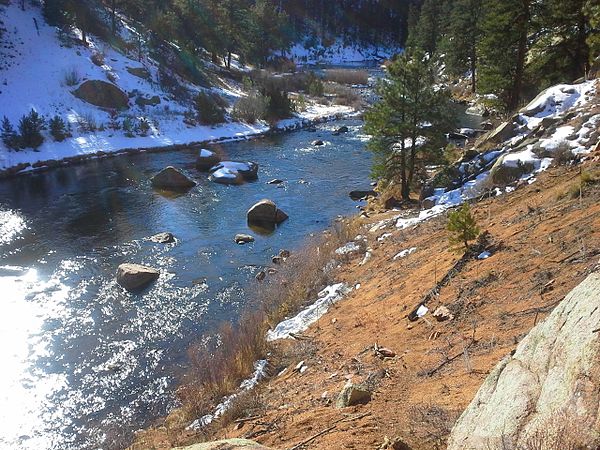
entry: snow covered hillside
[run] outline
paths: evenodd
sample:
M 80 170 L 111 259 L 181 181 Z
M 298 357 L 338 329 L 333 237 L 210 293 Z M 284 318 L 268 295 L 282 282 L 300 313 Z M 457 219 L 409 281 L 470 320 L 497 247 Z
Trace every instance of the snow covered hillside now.
M 144 55 L 137 61 L 137 50 L 126 56 L 91 36 L 86 47 L 78 39 L 79 35 L 59 37 L 57 29 L 46 24 L 38 8 L 27 3 L 24 11 L 19 8 L 17 2 L 13 2 L 4 8 L 0 7 L 0 17 L 7 30 L 1 38 L 0 47 L 0 119 L 5 116 L 15 129 L 21 118 L 33 109 L 47 120 L 58 115 L 67 123 L 71 136 L 61 142 L 54 141 L 48 131 L 44 131 L 44 143 L 37 149 L 10 150 L 0 142 L 0 170 L 18 167 L 23 170 L 32 170 L 31 165 L 42 166 L 44 161 L 57 160 L 69 157 L 93 155 L 100 152 L 109 153 L 125 149 L 156 147 L 216 140 L 244 138 L 266 132 L 270 128 L 267 123 L 259 122 L 253 125 L 231 122 L 215 126 L 198 126 L 189 123 L 190 106 L 161 86 L 158 63 Z M 97 81 L 116 85 L 122 93 L 127 105 L 123 109 L 99 108 L 73 95 L 86 81 Z M 194 85 L 173 75 L 184 89 L 193 95 L 202 91 L 220 96 L 230 105 L 245 94 L 238 83 L 218 77 L 219 87 L 205 88 Z M 350 108 L 342 106 L 325 106 L 312 104 L 294 120 L 286 120 L 281 126 L 294 126 L 303 121 L 320 119 L 350 112 Z M 136 31 L 125 28 L 123 33 L 131 35 Z

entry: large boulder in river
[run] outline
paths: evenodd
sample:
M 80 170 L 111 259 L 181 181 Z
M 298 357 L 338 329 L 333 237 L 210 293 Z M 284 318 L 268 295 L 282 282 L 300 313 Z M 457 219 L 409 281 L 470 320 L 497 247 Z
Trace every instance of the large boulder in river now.
M 171 166 L 168 166 L 157 174 L 152 177 L 151 180 L 152 186 L 156 188 L 176 191 L 181 190 L 186 190 L 194 187 L 196 183 L 178 170 Z
M 272 227 L 279 224 L 288 219 L 287 214 L 280 210 L 273 201 L 267 199 L 263 199 L 250 208 L 247 213 L 247 220 L 249 225 L 265 226 Z
M 205 149 L 201 149 L 196 159 L 196 168 L 201 171 L 209 171 L 213 167 L 220 163 L 221 159 L 217 154 L 209 150 Z
M 223 161 L 209 169 L 211 173 L 208 180 L 223 184 L 241 184 L 247 181 L 253 181 L 257 179 L 259 166 L 253 162 L 227 161 Z
M 102 108 L 113 109 L 119 110 L 128 108 L 129 104 L 129 97 L 120 88 L 113 84 L 102 80 L 87 80 L 78 87 L 72 94 L 86 102 Z
M 472 450 L 499 448 L 534 448 L 526 444 L 531 437 L 540 436 L 545 439 L 560 439 L 566 433 L 580 441 L 576 448 L 597 448 L 598 443 L 589 431 L 600 429 L 600 342 L 598 334 L 600 322 L 600 272 L 594 272 L 568 294 L 544 321 L 535 326 L 519 344 L 515 351 L 502 360 L 488 376 L 471 403 L 460 417 L 451 433 L 448 450 Z M 575 448 L 562 443 L 545 441 L 535 448 Z
M 137 264 L 124 263 L 119 266 L 117 272 L 117 283 L 129 291 L 137 291 L 142 289 L 159 278 L 160 273 L 158 270 L 145 266 Z
M 236 438 L 232 439 L 228 439 L 210 442 L 199 443 L 190 446 L 173 448 L 173 450 L 269 450 L 269 448 L 261 445 L 254 441 L 243 439 Z

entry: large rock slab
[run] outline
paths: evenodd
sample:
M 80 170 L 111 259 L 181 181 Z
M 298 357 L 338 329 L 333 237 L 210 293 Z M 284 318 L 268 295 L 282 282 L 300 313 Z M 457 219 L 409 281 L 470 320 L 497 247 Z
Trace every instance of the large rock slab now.
M 86 102 L 102 108 L 113 109 L 119 110 L 128 108 L 129 104 L 129 97 L 120 88 L 113 84 L 102 80 L 87 80 L 78 87 L 72 94 Z
M 287 214 L 278 209 L 277 205 L 272 201 L 267 199 L 263 199 L 250 208 L 247 213 L 247 220 L 249 225 L 266 226 L 271 227 L 279 224 L 288 219 Z
M 119 265 L 117 272 L 117 283 L 129 291 L 137 291 L 142 289 L 159 278 L 160 272 L 153 268 L 137 264 L 126 263 Z
M 521 342 L 513 353 L 501 361 L 486 379 L 473 400 L 459 419 L 450 436 L 448 450 L 475 450 L 491 448 L 532 448 L 525 445 L 529 436 L 543 434 L 548 430 L 548 426 L 558 419 L 563 423 L 579 423 L 575 430 L 585 446 L 593 443 L 586 439 L 584 430 L 600 430 L 600 340 L 598 334 L 600 323 L 600 273 L 596 272 L 590 275 L 565 298 L 544 321 L 538 324 Z
M 353 384 L 348 382 L 337 397 L 335 406 L 338 408 L 343 408 L 360 404 L 365 404 L 370 402 L 372 396 L 372 392 L 364 386 L 360 385 Z
M 151 180 L 152 186 L 156 188 L 170 190 L 185 190 L 194 187 L 196 183 L 178 170 L 171 166 L 168 166 L 157 174 L 152 177 Z
M 270 450 L 268 448 L 257 443 L 257 442 L 245 439 L 226 439 L 217 441 L 195 444 L 190 446 L 173 448 L 173 450 Z

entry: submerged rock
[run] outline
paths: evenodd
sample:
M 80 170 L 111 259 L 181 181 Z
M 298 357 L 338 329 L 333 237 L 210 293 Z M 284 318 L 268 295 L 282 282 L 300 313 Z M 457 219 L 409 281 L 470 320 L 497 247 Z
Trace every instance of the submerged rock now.
M 201 171 L 208 171 L 213 167 L 220 163 L 221 159 L 217 154 L 209 150 L 205 149 L 201 149 L 196 159 L 196 168 Z
M 245 234 L 237 234 L 234 239 L 234 240 L 237 244 L 241 245 L 253 242 L 256 240 L 253 236 Z
M 312 141 L 311 145 L 316 146 L 323 146 L 324 144 L 325 143 L 321 140 L 314 140 L 316 141 Z
M 151 178 L 152 186 L 156 188 L 170 190 L 185 190 L 194 187 L 196 183 L 178 170 L 171 166 L 168 166 L 157 174 Z
M 159 278 L 160 272 L 153 268 L 137 264 L 126 263 L 119 265 L 117 272 L 117 276 L 116 276 L 118 284 L 129 291 L 136 291 L 142 289 Z
M 249 225 L 265 226 L 272 226 L 277 225 L 288 219 L 287 214 L 280 210 L 273 201 L 267 199 L 263 199 L 250 208 L 247 213 L 247 220 Z

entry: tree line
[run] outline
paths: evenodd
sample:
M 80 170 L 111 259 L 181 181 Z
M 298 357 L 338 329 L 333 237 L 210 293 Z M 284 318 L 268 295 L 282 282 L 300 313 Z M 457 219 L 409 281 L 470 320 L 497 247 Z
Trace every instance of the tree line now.
M 442 56 L 448 74 L 459 76 L 470 73 L 472 91 L 483 94 L 494 94 L 497 105 L 507 112 L 517 108 L 523 100 L 541 89 L 560 82 L 569 82 L 587 75 L 591 65 L 600 53 L 600 4 L 595 0 L 424 0 L 411 4 L 408 16 L 409 32 L 406 48 L 422 51 L 434 57 Z

